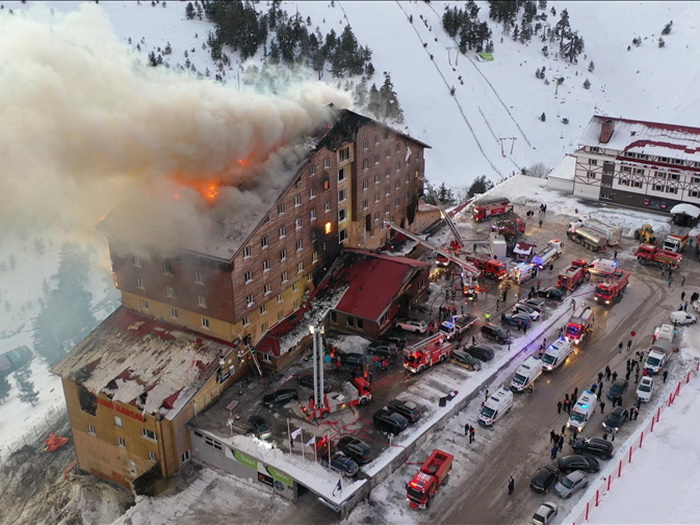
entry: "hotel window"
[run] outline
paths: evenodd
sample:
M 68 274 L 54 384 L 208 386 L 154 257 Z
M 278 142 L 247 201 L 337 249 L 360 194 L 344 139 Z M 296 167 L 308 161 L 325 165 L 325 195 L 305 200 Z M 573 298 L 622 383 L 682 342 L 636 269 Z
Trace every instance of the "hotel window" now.
M 197 298 L 197 305 L 200 307 L 206 308 L 207 304 L 206 302 L 206 298 L 204 296 L 198 295 Z
M 209 319 L 204 317 L 202 318 L 201 319 L 201 324 L 202 328 L 209 329 L 210 327 Z
M 309 174 L 311 175 L 315 175 L 316 171 L 315 164 L 310 164 L 309 169 Z
M 304 269 L 304 265 L 303 261 L 301 261 L 297 263 L 297 273 L 303 273 Z
M 664 189 L 663 185 L 661 185 L 655 184 L 653 187 L 654 191 L 663 191 Z
M 132 259 L 133 266 L 136 267 L 140 268 L 142 267 L 140 259 L 138 256 L 133 256 Z
M 324 205 L 324 211 L 327 213 L 331 211 L 331 206 L 330 202 L 325 202 Z
M 368 200 L 366 199 L 365 198 L 362 202 L 362 208 L 366 210 L 369 206 L 368 205 Z
M 339 210 L 339 222 L 340 222 L 344 221 L 347 217 L 347 215 L 346 208 L 343 208 Z
M 178 310 L 174 308 L 171 308 L 170 311 L 170 317 L 174 319 L 177 319 L 178 317 Z
M 248 294 L 245 299 L 246 303 L 246 307 L 251 307 L 254 303 L 254 294 Z
M 316 196 L 316 189 L 313 187 L 311 187 L 310 190 L 310 199 L 314 199 Z
M 396 181 L 395 184 L 395 188 L 396 190 L 400 190 L 400 183 L 401 185 L 400 181 Z
M 376 203 L 380 201 L 380 195 L 377 191 L 374 196 L 374 202 Z
M 282 303 L 283 301 L 283 295 L 281 294 L 277 294 L 277 303 Z
M 203 273 L 199 272 L 195 272 L 194 280 L 196 284 L 204 284 L 204 282 Z
M 266 305 L 262 304 L 259 308 L 260 315 L 263 315 L 267 313 Z
M 367 150 L 369 147 L 369 141 L 365 139 L 363 142 L 363 150 Z
M 363 182 L 363 191 L 367 191 L 369 188 L 369 182 L 370 181 L 366 180 L 364 181 Z
M 271 286 L 269 283 L 265 283 L 263 289 L 264 295 L 269 295 L 271 292 Z
M 692 197 L 698 197 L 700 194 L 697 190 L 692 190 L 690 191 L 689 192 L 689 196 Z
M 633 173 L 639 175 L 643 175 L 644 173 L 644 169 L 642 168 L 634 168 L 633 171 Z
M 296 218 L 295 221 L 295 229 L 298 230 L 302 228 L 302 219 L 300 218 Z
M 345 176 L 344 169 L 343 170 L 342 168 L 338 170 L 338 181 L 341 182 L 345 180 Z
M 277 208 L 278 210 L 278 215 L 284 215 L 285 213 L 285 207 L 284 203 L 280 203 Z
M 266 260 L 263 260 L 263 270 L 264 272 L 268 272 L 270 269 L 270 264 L 268 259 L 264 259 Z
M 249 282 L 253 281 L 253 272 L 249 270 L 244 273 L 244 279 L 245 283 L 249 283 Z
M 395 208 L 399 208 L 400 206 L 400 198 L 396 198 L 395 201 Z
M 175 292 L 174 293 L 174 288 L 171 286 L 167 286 L 166 289 L 166 296 L 170 298 L 174 298 Z
M 126 448 L 126 443 L 123 437 L 118 437 L 117 442 L 118 440 L 118 446 L 122 448 Z
M 311 209 L 310 212 L 310 217 L 311 221 L 313 221 L 317 219 L 317 213 L 315 209 Z
M 149 306 L 148 300 L 142 299 L 140 301 L 141 308 L 145 310 L 148 310 Z
M 379 144 L 380 142 L 380 138 L 378 134 L 376 135 L 375 136 L 375 144 Z
M 136 280 L 136 287 L 140 289 L 145 289 L 143 279 L 139 277 L 137 277 Z
M 242 324 L 242 326 L 245 327 L 250 325 L 250 321 L 249 317 L 245 316 L 241 318 Z
M 263 236 L 261 239 L 261 248 L 264 249 L 268 248 L 268 238 L 267 236 Z
M 261 332 L 263 333 L 267 332 L 268 328 L 268 321 L 261 323 Z
M 302 241 L 301 239 L 296 241 L 296 251 L 298 252 L 303 250 L 303 239 Z
M 641 188 L 642 186 L 642 182 L 640 181 L 633 181 L 632 183 L 632 187 Z
M 297 195 L 295 196 L 294 197 L 294 206 L 296 207 L 301 206 L 302 202 L 301 195 Z
M 328 158 L 324 158 L 323 161 L 323 167 L 325 168 L 329 168 L 330 166 L 330 159 Z
M 389 185 L 386 185 L 385 188 L 385 196 L 389 196 L 391 191 Z
M 395 171 L 400 171 L 401 167 L 401 162 L 399 161 L 396 162 Z
M 281 251 L 280 249 L 280 261 L 283 261 L 287 259 L 287 254 L 286 249 L 282 249 Z
M 385 215 L 389 215 L 390 213 L 390 207 L 387 203 L 385 206 Z
M 597 159 L 589 159 L 589 165 L 597 165 L 598 163 Z
M 669 193 L 677 194 L 677 188 L 675 187 L 668 187 L 666 191 Z
M 346 229 L 344 229 L 339 232 L 339 238 L 341 243 L 346 241 L 347 239 L 348 238 Z
M 375 186 L 381 182 L 381 178 L 380 174 L 375 174 L 374 179 Z
M 151 460 L 153 462 L 157 462 L 157 456 L 155 452 L 151 451 L 149 451 L 149 460 Z
M 120 427 L 120 428 L 123 427 L 123 423 L 121 417 L 115 415 L 114 418 L 115 426 Z
M 141 430 L 141 436 L 152 441 L 157 442 L 157 434 L 154 432 L 146 428 L 142 427 Z
M 318 254 L 317 252 L 313 252 L 312 255 L 312 263 L 317 263 L 318 261 Z
M 250 246 L 246 246 L 245 248 L 244 246 L 244 254 L 243 252 L 244 259 L 252 256 L 252 251 Z
M 322 182 L 324 192 L 325 191 L 330 189 L 330 182 L 328 178 L 324 178 Z
M 339 154 L 339 158 L 341 162 L 346 161 L 350 159 L 350 149 L 349 147 L 345 147 L 340 150 Z
M 386 158 L 390 158 L 391 156 L 391 151 L 390 149 L 386 149 L 385 152 L 385 156 Z
M 381 158 L 379 153 L 376 153 L 374 157 L 374 163 L 375 165 L 380 163 L 381 162 Z
M 397 153 L 401 151 L 401 144 L 399 143 L 397 143 L 395 147 L 395 150 Z
M 670 173 L 669 176 L 670 179 L 673 180 L 678 180 L 679 176 L 677 173 Z
M 277 315 L 277 320 L 280 321 L 284 318 L 284 312 L 282 310 L 278 310 Z
M 295 283 L 293 283 L 292 287 L 292 291 L 295 292 L 298 290 L 298 285 L 295 281 Z
M 288 282 L 288 274 L 285 270 L 285 272 L 282 272 L 281 277 L 281 282 L 284 283 Z
M 88 433 L 94 436 L 96 436 L 96 429 L 94 425 L 88 425 Z
M 286 227 L 284 226 L 280 226 L 278 231 L 279 235 L 279 238 L 282 239 L 286 237 Z
M 345 189 L 341 189 L 338 193 L 338 202 L 342 202 L 346 200 L 346 191 Z
M 370 160 L 367 159 L 363 160 L 363 168 L 364 170 L 368 170 L 369 168 L 369 161 Z
M 164 263 L 163 266 L 163 272 L 164 274 L 169 276 L 173 275 L 172 272 L 172 268 L 170 263 Z
M 389 168 L 388 165 L 385 169 L 385 178 L 390 178 L 391 176 L 390 166 Z

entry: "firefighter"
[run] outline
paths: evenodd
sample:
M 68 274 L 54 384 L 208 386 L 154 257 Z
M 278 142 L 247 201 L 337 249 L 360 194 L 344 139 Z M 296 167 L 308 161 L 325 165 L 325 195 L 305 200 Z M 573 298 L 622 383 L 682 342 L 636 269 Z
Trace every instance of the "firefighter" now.
M 485 316 L 485 320 L 487 323 L 490 322 L 491 315 L 489 311 L 488 311 L 484 314 Z

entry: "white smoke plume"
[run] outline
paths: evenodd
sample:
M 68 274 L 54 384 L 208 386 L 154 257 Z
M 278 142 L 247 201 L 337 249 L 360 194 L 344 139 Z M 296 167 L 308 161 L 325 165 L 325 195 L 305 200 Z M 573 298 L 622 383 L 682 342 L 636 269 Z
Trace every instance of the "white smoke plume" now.
M 162 205 L 164 229 L 172 229 L 165 214 L 174 213 L 190 235 L 206 234 L 212 208 L 201 205 L 197 192 L 182 190 L 179 202 L 172 202 L 172 180 L 216 180 L 246 186 L 259 170 L 245 170 L 240 167 L 267 163 L 329 120 L 332 111 L 326 106 L 351 107 L 350 95 L 318 82 L 300 83 L 274 95 L 238 89 L 164 68 L 147 66 L 146 58 L 119 41 L 100 5 L 86 4 L 75 11 L 62 14 L 38 5 L 25 12 L 0 11 L 0 221 L 4 230 L 18 225 L 56 223 L 65 227 L 93 230 L 96 223 L 118 203 L 128 202 L 136 232 L 151 224 L 150 238 L 160 238 L 159 228 L 144 218 Z M 251 199 L 222 199 L 229 205 Z M 274 178 L 263 183 L 274 185 Z

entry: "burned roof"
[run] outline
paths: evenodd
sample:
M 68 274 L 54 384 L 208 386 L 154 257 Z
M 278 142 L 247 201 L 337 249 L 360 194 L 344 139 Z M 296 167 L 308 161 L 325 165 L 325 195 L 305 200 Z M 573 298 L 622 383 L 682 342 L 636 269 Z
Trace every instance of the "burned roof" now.
M 208 338 L 199 333 L 145 317 L 121 306 L 108 317 L 90 334 L 52 369 L 53 373 L 63 378 L 76 382 L 95 394 L 103 393 L 114 401 L 132 405 L 144 413 L 161 415 L 171 420 L 198 390 L 219 368 L 219 359 L 227 356 L 236 349 L 236 345 L 213 338 Z

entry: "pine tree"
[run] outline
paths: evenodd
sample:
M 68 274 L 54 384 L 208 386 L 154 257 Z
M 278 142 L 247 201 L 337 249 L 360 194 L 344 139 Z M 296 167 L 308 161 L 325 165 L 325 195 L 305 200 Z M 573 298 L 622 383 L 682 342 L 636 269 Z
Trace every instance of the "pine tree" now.
M 379 91 L 381 97 L 383 109 L 382 110 L 382 116 L 401 124 L 404 120 L 403 110 L 400 106 L 396 92 L 394 91 L 394 87 L 389 73 L 385 71 L 384 75 L 385 79 L 383 84 Z
M 447 187 L 444 181 L 439 187 L 437 191 L 437 197 L 441 204 L 450 204 L 454 202 L 454 197 L 453 190 Z
M 543 112 L 539 118 L 542 122 L 545 122 L 546 120 L 546 116 L 544 112 Z
M 583 86 L 586 90 L 590 89 L 591 84 L 588 78 L 584 81 Z
M 589 72 L 593 72 L 595 68 L 594 62 L 592 61 L 591 61 L 588 66 L 588 70 Z
M 0 374 L 0 405 L 4 402 L 9 395 L 10 389 L 11 391 L 11 386 L 6 376 Z
M 661 33 L 665 36 L 666 35 L 670 34 L 673 22 L 674 21 L 671 21 L 665 25 Z
M 476 178 L 471 185 L 468 190 L 467 194 L 469 198 L 473 197 L 475 195 L 482 194 L 494 187 L 493 186 L 493 182 L 484 175 Z
M 31 372 L 28 364 L 19 369 L 13 374 L 19 391 L 18 396 L 21 402 L 31 404 L 33 407 L 38 402 L 39 396 L 34 387 L 34 383 L 29 380 Z
M 560 52 L 563 57 L 568 59 L 570 63 L 576 63 L 579 55 L 583 52 L 584 48 L 584 42 L 582 38 L 578 36 L 578 32 L 574 32 L 574 33 L 570 35 L 570 39 L 561 46 Z

